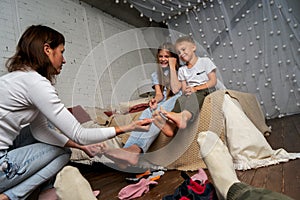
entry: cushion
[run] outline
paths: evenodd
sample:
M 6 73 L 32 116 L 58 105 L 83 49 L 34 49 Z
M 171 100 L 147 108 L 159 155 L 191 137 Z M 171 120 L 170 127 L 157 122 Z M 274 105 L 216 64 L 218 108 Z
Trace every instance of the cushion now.
M 133 106 L 129 108 L 129 113 L 133 113 L 142 111 L 148 108 L 149 106 L 149 104 L 147 103 L 140 103 L 142 104 L 138 104 Z
M 81 124 L 89 121 L 92 120 L 88 113 L 79 105 L 76 105 L 78 106 L 68 108 L 68 109 L 74 116 L 78 121 L 80 124 L 81 122 Z
M 142 99 L 130 100 L 132 101 L 123 102 L 119 103 L 119 108 L 117 110 L 120 112 L 118 113 L 125 114 L 135 112 L 135 111 L 138 112 L 137 110 L 145 109 L 146 105 L 146 103 L 148 107 L 149 98 L 140 98 Z

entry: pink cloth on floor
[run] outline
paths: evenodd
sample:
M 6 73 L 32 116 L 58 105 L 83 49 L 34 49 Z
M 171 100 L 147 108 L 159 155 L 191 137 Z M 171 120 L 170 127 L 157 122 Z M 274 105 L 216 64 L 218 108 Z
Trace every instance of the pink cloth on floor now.
M 118 198 L 122 200 L 127 200 L 136 198 L 141 196 L 149 191 L 149 185 L 152 184 L 158 184 L 157 182 L 148 180 L 149 179 L 142 178 L 139 182 L 135 184 L 131 184 L 121 189 L 121 190 L 118 195 Z
M 202 168 L 199 168 L 198 173 L 193 175 L 191 178 L 193 181 L 198 180 L 202 182 L 203 183 L 207 180 L 208 180 L 207 174 L 205 172 Z

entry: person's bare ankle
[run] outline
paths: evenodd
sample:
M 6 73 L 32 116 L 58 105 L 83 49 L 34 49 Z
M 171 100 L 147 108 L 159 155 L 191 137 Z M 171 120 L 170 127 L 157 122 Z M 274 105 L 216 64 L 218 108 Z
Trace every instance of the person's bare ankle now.
M 126 148 L 124 148 L 124 150 L 134 153 L 142 153 L 142 149 L 137 145 L 134 144 Z
M 0 200 L 9 200 L 9 198 L 4 194 L 0 194 Z
M 58 198 L 56 193 L 56 189 L 54 188 L 50 188 L 52 189 L 48 189 L 44 191 L 39 194 L 38 200 L 57 200 Z

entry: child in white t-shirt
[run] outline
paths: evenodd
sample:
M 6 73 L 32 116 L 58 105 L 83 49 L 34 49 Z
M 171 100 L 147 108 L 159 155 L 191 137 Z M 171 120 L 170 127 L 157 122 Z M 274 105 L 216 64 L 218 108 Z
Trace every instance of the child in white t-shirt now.
M 198 57 L 195 53 L 196 49 L 196 45 L 192 38 L 188 36 L 183 36 L 185 37 L 181 37 L 176 41 L 175 46 L 181 60 L 185 62 L 185 66 L 181 67 L 178 72 L 178 78 L 181 83 L 183 95 L 177 99 L 174 109 L 170 112 L 168 112 L 162 109 L 153 113 L 154 123 L 159 127 L 160 127 L 163 133 L 168 136 L 173 136 L 175 131 L 177 128 L 182 129 L 186 128 L 188 122 L 193 121 L 194 117 L 198 114 L 202 106 L 205 96 L 211 92 L 215 91 L 215 87 L 217 82 L 216 71 L 216 67 L 214 63 L 207 57 Z

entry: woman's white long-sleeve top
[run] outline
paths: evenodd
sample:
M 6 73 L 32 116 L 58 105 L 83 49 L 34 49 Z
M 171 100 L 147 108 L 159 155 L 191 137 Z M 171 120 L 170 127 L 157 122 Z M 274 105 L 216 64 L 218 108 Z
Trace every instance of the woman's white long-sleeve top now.
M 115 127 L 101 128 L 83 128 L 75 118 L 65 107 L 59 98 L 55 89 L 48 80 L 35 71 L 16 71 L 7 74 L 0 77 L 0 150 L 7 149 L 11 145 L 23 126 L 29 123 L 33 136 L 39 141 L 59 146 L 64 146 L 69 139 L 81 144 L 86 144 L 97 143 L 116 136 Z M 58 133 L 48 127 L 48 120 L 64 134 Z

